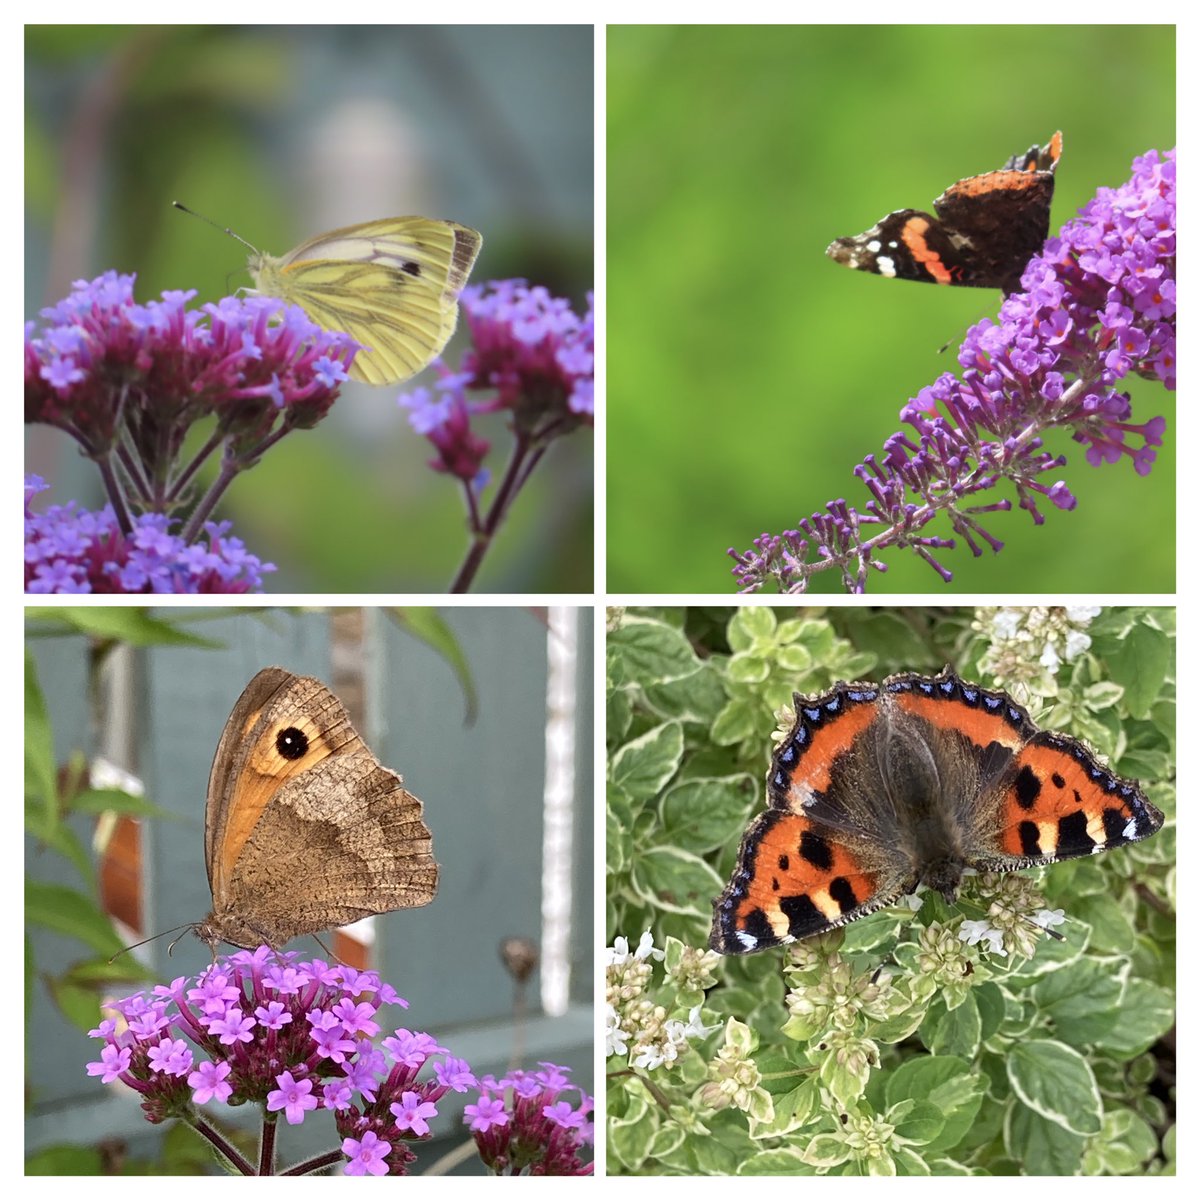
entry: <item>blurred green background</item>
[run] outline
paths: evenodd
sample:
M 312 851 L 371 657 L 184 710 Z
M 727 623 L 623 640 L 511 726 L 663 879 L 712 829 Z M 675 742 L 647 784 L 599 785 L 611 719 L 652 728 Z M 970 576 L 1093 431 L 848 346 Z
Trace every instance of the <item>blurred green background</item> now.
M 867 496 L 851 469 L 900 426 L 897 414 L 908 398 L 956 364 L 953 353 L 970 324 L 999 310 L 999 290 L 937 288 L 846 270 L 823 257 L 836 236 L 857 234 L 897 207 L 924 207 L 958 178 L 988 171 L 1060 128 L 1065 136 L 1050 229 L 1056 231 L 1101 187 L 1125 182 L 1134 156 L 1175 145 L 1175 41 L 1174 26 L 828 26 L 612 27 L 607 32 L 607 208 L 608 590 L 732 592 L 727 546 L 745 549 L 761 531 L 778 532 L 838 497 L 860 505 Z M 1172 592 L 1175 585 L 1175 404 L 1160 385 L 1131 380 L 1135 423 L 1162 413 L 1169 427 L 1152 474 L 1139 478 L 1127 462 L 1094 470 L 1066 432 L 1052 435 L 1047 449 L 1069 456 L 1062 474 L 1080 501 L 1074 513 L 1043 506 L 1047 523 L 1037 528 L 1024 512 L 983 514 L 1005 550 L 975 560 L 962 545 L 942 557 L 955 574 L 949 586 L 910 552 L 889 554 L 886 575 L 872 574 L 869 587 L 877 592 Z M 840 591 L 834 571 L 816 579 L 813 591 Z M 982 501 L 1014 495 L 1006 486 Z M 925 531 L 952 537 L 948 524 Z
M 199 289 L 196 305 L 250 284 L 243 247 L 169 205 L 177 198 L 275 255 L 322 231 L 380 216 L 414 214 L 451 218 L 483 231 L 484 245 L 472 282 L 518 276 L 544 284 L 582 311 L 593 280 L 593 32 L 590 26 L 25 26 L 25 308 L 27 320 L 68 292 L 71 281 L 110 269 L 137 273 L 136 295 L 144 302 L 166 289 Z M 350 384 L 318 430 L 291 434 L 230 488 L 218 508 L 253 552 L 281 568 L 265 580 L 271 591 L 443 591 L 467 548 L 459 486 L 424 465 L 431 452 L 395 401 L 400 389 Z M 553 447 L 521 494 L 475 585 L 475 591 L 592 592 L 592 434 L 581 430 Z M 54 484 L 39 506 L 76 499 L 93 508 L 104 503 L 96 471 L 57 430 L 30 426 L 25 465 Z M 479 432 L 494 442 L 488 464 L 498 479 L 511 446 L 499 415 L 480 419 Z M 461 328 L 446 357 L 456 364 L 466 340 Z

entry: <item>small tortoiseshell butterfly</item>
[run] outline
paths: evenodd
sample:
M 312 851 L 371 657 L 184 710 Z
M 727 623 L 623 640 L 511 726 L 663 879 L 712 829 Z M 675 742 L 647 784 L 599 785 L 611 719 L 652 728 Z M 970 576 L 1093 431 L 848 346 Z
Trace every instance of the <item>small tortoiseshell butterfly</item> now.
M 755 819 L 743 837 L 733 878 L 715 904 L 710 946 L 722 954 L 744 954 L 828 931 L 893 904 L 923 884 L 954 902 L 965 868 L 1002 873 L 1092 854 L 1148 838 L 1162 826 L 1163 816 L 1135 783 L 1115 776 L 1078 739 L 1037 729 L 1024 709 L 1003 692 L 964 682 L 948 667 L 935 677 L 905 672 L 879 683 L 840 683 L 817 697 L 795 696 L 796 721 L 775 752 L 768 776 L 769 808 Z

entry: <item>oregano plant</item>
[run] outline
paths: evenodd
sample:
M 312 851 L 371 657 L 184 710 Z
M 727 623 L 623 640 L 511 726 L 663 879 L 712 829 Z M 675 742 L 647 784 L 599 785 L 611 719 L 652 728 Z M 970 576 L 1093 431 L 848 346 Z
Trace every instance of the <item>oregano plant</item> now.
M 796 1175 L 1171 1174 L 1174 1170 L 1174 609 L 1046 607 L 875 610 L 621 609 L 610 612 L 607 652 L 608 794 L 607 1120 L 609 1173 Z M 1138 780 L 1167 823 L 1144 843 L 1031 871 L 966 878 L 955 904 L 928 890 L 831 932 L 758 953 L 721 957 L 708 948 L 714 900 L 729 879 L 745 824 L 762 810 L 778 710 L 841 681 L 878 680 L 899 671 L 935 672 L 949 664 L 962 679 L 1006 692 L 1045 728 L 1082 740 L 1121 777 Z

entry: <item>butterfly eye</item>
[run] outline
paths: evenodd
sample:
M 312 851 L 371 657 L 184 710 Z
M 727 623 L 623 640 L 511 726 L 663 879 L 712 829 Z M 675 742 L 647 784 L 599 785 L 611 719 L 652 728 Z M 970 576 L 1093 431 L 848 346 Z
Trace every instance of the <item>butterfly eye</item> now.
M 302 757 L 307 752 L 309 745 L 308 737 L 300 730 L 294 727 L 289 727 L 279 731 L 275 740 L 276 748 L 279 754 L 286 759 L 293 761 Z

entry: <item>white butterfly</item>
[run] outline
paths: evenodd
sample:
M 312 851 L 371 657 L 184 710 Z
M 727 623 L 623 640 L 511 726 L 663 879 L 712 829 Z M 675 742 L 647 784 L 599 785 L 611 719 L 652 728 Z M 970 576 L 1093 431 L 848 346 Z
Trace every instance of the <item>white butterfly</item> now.
M 248 264 L 258 292 L 301 307 L 316 324 L 328 331 L 344 331 L 365 348 L 356 354 L 349 376 L 374 385 L 396 384 L 419 373 L 442 351 L 456 328 L 459 298 L 483 242 L 477 230 L 449 221 L 410 216 L 378 219 L 317 235 L 281 257 L 262 253 L 228 229 L 224 230 L 252 250 Z

